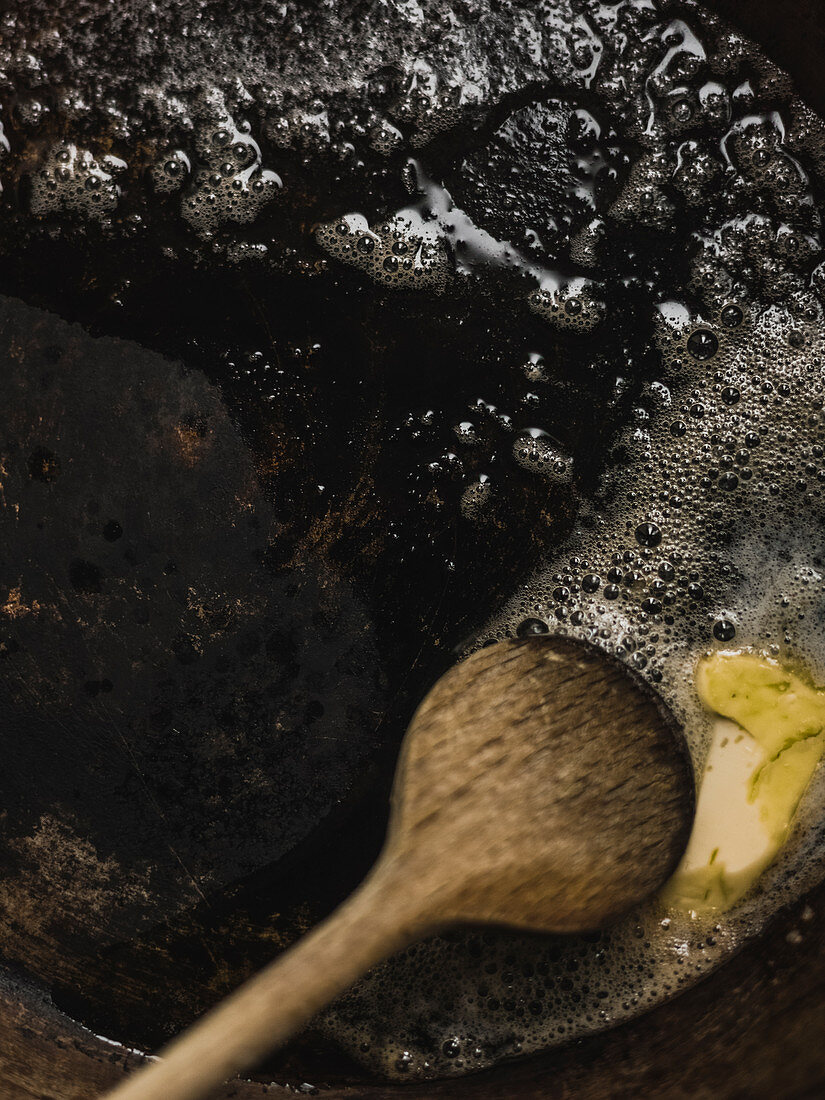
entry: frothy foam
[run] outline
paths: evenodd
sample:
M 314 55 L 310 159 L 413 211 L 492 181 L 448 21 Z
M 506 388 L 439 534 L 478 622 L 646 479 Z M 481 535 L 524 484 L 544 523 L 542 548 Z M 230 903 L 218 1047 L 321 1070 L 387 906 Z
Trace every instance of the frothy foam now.
M 611 225 L 666 235 L 682 217 L 693 223 L 687 281 L 670 298 L 650 287 L 650 323 L 661 368 L 646 387 L 614 449 L 615 457 L 567 543 L 526 581 L 480 634 L 474 645 L 509 636 L 554 632 L 587 640 L 624 659 L 655 685 L 683 723 L 699 775 L 713 728 L 693 686 L 696 660 L 711 647 L 735 643 L 802 661 L 825 680 L 825 618 L 822 613 L 825 458 L 823 309 L 820 299 L 820 218 L 804 162 L 819 139 L 819 123 L 795 100 L 785 111 L 759 111 L 754 81 L 737 70 L 752 48 L 734 39 L 725 43 L 676 19 L 650 32 L 662 44 L 651 63 L 638 41 L 613 63 L 600 88 L 607 94 L 621 74 L 641 94 L 624 102 L 626 129 L 643 147 L 609 209 L 571 234 L 569 259 L 598 272 L 610 252 Z M 820 768 L 804 798 L 789 843 L 754 890 L 726 915 L 690 916 L 656 901 L 607 932 L 573 941 L 542 941 L 498 931 L 456 934 L 420 944 L 373 973 L 329 1013 L 326 1027 L 373 1069 L 392 1076 L 457 1073 L 598 1030 L 648 1008 L 701 977 L 762 926 L 773 910 L 822 876 L 825 775 Z M 612 321 L 603 297 L 568 275 L 549 294 L 535 261 L 520 262 L 531 306 L 544 319 L 588 332 Z M 515 460 L 544 477 L 565 467 L 551 440 L 516 440 Z M 484 482 L 467 486 L 461 505 L 474 517 L 490 506 L 493 489 Z M 762 66 L 763 88 L 781 83 L 781 76 Z
M 662 310 L 657 332 L 664 365 L 663 381 L 650 386 L 633 425 L 621 440 L 627 456 L 607 474 L 602 492 L 611 503 L 582 515 L 576 537 L 521 588 L 477 640 L 550 631 L 589 640 L 627 661 L 655 684 L 684 725 L 697 772 L 701 770 L 713 723 L 696 695 L 693 677 L 696 658 L 710 647 L 731 642 L 796 657 L 813 666 L 819 683 L 825 679 L 825 619 L 822 614 L 823 564 L 819 548 L 825 478 L 822 364 L 825 334 L 811 328 L 801 350 L 788 341 L 797 324 L 778 310 L 766 310 L 731 332 L 674 308 Z M 378 970 L 340 1004 L 329 1025 L 377 1069 L 390 1074 L 459 1071 L 608 1026 L 659 1002 L 701 976 L 762 927 L 769 913 L 823 874 L 822 823 L 825 818 L 825 774 L 819 770 L 802 803 L 791 840 L 753 893 L 728 914 L 694 919 L 654 903 L 600 936 L 542 945 L 530 938 L 490 931 L 435 940 L 410 951 Z M 686 350 L 696 332 L 708 332 L 718 343 L 710 368 Z M 729 405 L 722 392 L 736 388 L 739 400 Z M 427 1029 L 424 1042 L 410 1022 Z

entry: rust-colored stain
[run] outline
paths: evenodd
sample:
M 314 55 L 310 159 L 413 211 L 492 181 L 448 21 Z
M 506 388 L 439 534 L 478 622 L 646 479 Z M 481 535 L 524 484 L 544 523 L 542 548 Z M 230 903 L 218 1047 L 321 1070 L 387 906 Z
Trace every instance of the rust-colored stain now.
M 30 835 L 9 839 L 6 845 L 19 856 L 20 864 L 16 875 L 6 875 L 0 885 L 0 927 L 7 936 L 8 928 L 23 924 L 32 940 L 48 942 L 65 924 L 68 907 L 75 919 L 82 919 L 87 925 L 104 930 L 112 907 L 123 905 L 126 900 L 138 900 L 148 896 L 150 876 L 148 867 L 140 871 L 124 869 L 113 856 L 102 856 L 88 840 L 74 831 L 72 823 L 44 813 L 35 825 Z M 66 959 L 65 972 L 72 974 L 73 960 Z
M 212 441 L 210 432 L 200 418 L 196 418 L 190 422 L 181 422 L 174 427 L 174 436 L 180 456 L 188 468 L 194 468 L 202 459 L 211 446 Z
M 182 1024 L 313 923 L 321 903 L 296 913 L 299 898 L 276 896 L 259 911 L 252 884 L 273 876 L 281 858 L 306 840 L 328 812 L 348 797 L 377 744 L 386 691 L 370 609 L 326 548 L 347 531 L 332 505 L 307 500 L 306 529 L 322 509 L 331 515 L 299 562 L 270 554 L 275 535 L 301 505 L 300 492 L 265 495 L 253 457 L 212 384 L 131 342 L 99 339 L 24 304 L 0 299 L 0 356 L 11 401 L 0 405 L 0 545 L 0 664 L 6 758 L 0 802 L 0 936 L 4 957 L 45 983 L 79 991 L 113 1032 Z M 266 436 L 284 456 L 276 477 L 302 470 L 303 454 L 280 425 Z M 372 486 L 368 477 L 345 507 L 352 523 L 371 534 Z M 161 989 L 164 1021 L 148 1005 Z
M 31 604 L 27 604 L 23 599 L 21 585 L 18 585 L 10 589 L 9 593 L 5 601 L 0 608 L 0 612 L 12 619 L 16 619 L 26 615 L 39 613 L 41 606 L 37 600 L 32 600 Z

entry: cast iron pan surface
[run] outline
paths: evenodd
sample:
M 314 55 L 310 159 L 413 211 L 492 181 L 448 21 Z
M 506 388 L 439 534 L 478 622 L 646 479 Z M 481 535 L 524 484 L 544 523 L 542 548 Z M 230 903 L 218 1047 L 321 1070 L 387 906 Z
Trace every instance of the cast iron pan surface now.
M 610 342 L 549 333 L 538 320 L 503 310 L 494 293 L 427 300 L 329 267 L 307 228 L 368 201 L 393 208 L 406 199 L 395 163 L 368 141 L 317 159 L 311 120 L 287 117 L 288 140 L 273 129 L 260 143 L 278 161 L 277 199 L 235 243 L 241 263 L 213 226 L 197 235 L 177 217 L 178 192 L 158 179 L 171 151 L 152 144 L 167 129 L 188 140 L 174 102 L 163 120 L 137 86 L 181 63 L 180 94 L 194 102 L 207 58 L 221 80 L 238 71 L 250 89 L 306 99 L 318 77 L 366 135 L 376 124 L 371 109 L 396 96 L 400 55 L 436 56 L 449 23 L 456 41 L 482 32 L 489 83 L 469 116 L 460 158 L 423 108 L 414 142 L 459 186 L 458 165 L 474 186 L 466 201 L 494 228 L 545 201 L 541 173 L 502 206 L 522 131 L 506 132 L 507 118 L 550 94 L 510 42 L 511 6 L 459 3 L 422 24 L 378 18 L 356 3 L 333 14 L 312 5 L 237 4 L 233 31 L 195 35 L 183 55 L 174 51 L 196 9 L 206 26 L 224 27 L 225 9 L 192 1 L 160 14 L 152 47 L 142 35 L 142 13 L 112 22 L 107 4 L 3 3 L 1 116 L 11 149 L 0 169 L 6 191 L 0 313 L 2 496 L 0 515 L 0 695 L 4 717 L 0 865 L 0 941 L 7 966 L 0 989 L 0 1096 L 85 1098 L 142 1056 L 94 1037 L 96 1032 L 145 1050 L 161 1042 L 332 908 L 369 867 L 380 844 L 394 752 L 412 706 L 470 632 L 571 523 L 633 401 L 633 385 L 656 370 L 648 348 L 629 326 Z M 658 1011 L 605 1036 L 463 1079 L 403 1086 L 411 1096 L 800 1096 L 821 1094 L 825 949 L 822 889 L 780 914 L 766 935 L 708 980 Z M 516 410 L 531 387 L 501 366 L 514 358 L 513 342 L 556 363 L 552 397 L 536 412 L 570 464 L 550 487 L 506 466 L 507 502 L 480 539 L 455 506 L 462 486 L 448 481 L 435 490 L 429 468 L 472 395 L 495 392 L 501 412 Z M 60 233 L 50 232 L 49 210 L 32 219 L 33 172 L 47 144 L 80 131 L 99 151 L 102 200 L 117 186 L 124 197 L 104 218 L 71 217 Z M 364 1082 L 360 1069 L 312 1032 L 263 1071 L 261 1082 L 228 1086 L 225 1096 L 275 1095 L 307 1081 L 330 1096 L 390 1097 L 401 1087 Z M 823 25 L 809 14 L 811 33 L 760 34 L 760 8 L 748 6 L 741 19 L 799 80 L 810 101 L 824 101 L 820 76 L 809 51 Z M 499 454 L 500 430 L 493 417 L 459 458 L 470 471 Z M 544 140 L 544 174 L 556 171 L 551 137 L 526 118 L 527 156 Z M 128 144 L 142 155 L 124 167 L 102 161 Z M 437 395 L 435 414 L 410 395 Z M 261 246 L 271 255 L 263 266 L 248 259 Z M 616 390 L 619 367 L 633 383 Z

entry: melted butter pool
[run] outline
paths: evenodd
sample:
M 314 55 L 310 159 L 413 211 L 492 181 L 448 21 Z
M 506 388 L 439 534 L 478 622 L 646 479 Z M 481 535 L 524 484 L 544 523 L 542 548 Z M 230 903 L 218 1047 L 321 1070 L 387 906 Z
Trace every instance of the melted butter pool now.
M 695 824 L 685 856 L 662 896 L 665 904 L 692 912 L 729 909 L 747 892 L 776 857 L 787 838 L 797 807 L 825 750 L 825 691 L 812 686 L 809 680 L 772 656 L 754 652 L 718 651 L 700 660 L 696 672 L 696 688 L 705 707 L 715 715 L 712 740 L 699 789 Z

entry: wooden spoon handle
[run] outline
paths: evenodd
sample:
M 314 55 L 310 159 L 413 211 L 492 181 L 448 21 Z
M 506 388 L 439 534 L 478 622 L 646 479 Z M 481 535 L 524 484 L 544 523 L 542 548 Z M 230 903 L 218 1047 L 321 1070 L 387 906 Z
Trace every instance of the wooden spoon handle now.
M 410 884 L 394 861 L 378 865 L 359 889 L 321 925 L 238 989 L 160 1052 L 158 1061 L 139 1071 L 104 1096 L 101 1100 L 201 1100 L 228 1079 L 254 1066 L 269 1052 L 287 1040 L 332 999 L 365 973 L 369 968 L 421 935 L 420 899 L 408 888 Z

